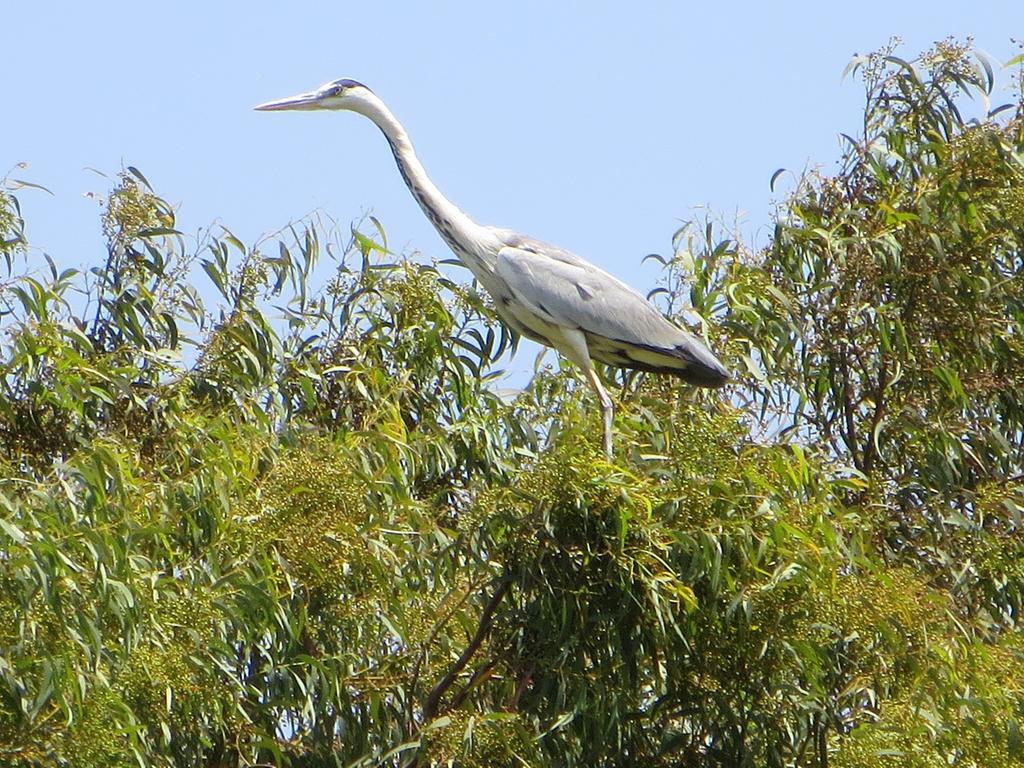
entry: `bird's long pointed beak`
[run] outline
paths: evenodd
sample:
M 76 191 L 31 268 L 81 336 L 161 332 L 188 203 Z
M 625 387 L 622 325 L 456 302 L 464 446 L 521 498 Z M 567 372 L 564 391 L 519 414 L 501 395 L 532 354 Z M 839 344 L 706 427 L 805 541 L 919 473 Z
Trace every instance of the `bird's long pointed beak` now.
M 261 111 L 304 110 L 316 109 L 320 101 L 317 92 L 309 92 L 277 100 L 266 102 L 258 105 L 253 109 Z

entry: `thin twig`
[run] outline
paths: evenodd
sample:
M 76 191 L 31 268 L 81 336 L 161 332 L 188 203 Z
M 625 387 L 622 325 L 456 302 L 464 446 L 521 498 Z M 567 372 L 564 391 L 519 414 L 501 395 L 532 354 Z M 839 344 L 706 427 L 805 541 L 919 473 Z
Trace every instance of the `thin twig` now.
M 493 675 L 494 671 L 503 659 L 503 656 L 498 656 L 475 670 L 466 684 L 453 698 L 450 705 L 451 709 L 457 709 L 473 689 L 480 683 L 488 679 Z
M 526 670 L 518 682 L 517 687 L 512 700 L 509 705 L 508 709 L 512 712 L 518 711 L 519 703 L 521 698 L 527 687 L 531 682 L 536 669 L 536 664 L 534 661 Z

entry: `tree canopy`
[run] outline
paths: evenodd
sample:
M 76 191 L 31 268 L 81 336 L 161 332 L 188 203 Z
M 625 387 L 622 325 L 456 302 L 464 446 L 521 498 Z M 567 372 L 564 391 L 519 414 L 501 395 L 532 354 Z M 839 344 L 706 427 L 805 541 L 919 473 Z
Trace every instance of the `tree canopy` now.
M 122 172 L 104 207 L 105 258 L 84 271 L 64 269 L 29 249 L 20 203 L 31 190 L 9 178 L 0 192 L 0 759 L 10 766 L 618 766 L 987 767 L 1024 765 L 1024 640 L 1020 627 L 1024 576 L 1024 114 L 1018 55 L 1012 103 L 998 106 L 995 69 L 967 46 L 948 40 L 909 63 L 888 49 L 850 63 L 866 87 L 864 119 L 833 172 L 805 172 L 779 204 L 771 243 L 755 253 L 708 221 L 677 231 L 655 299 L 672 315 L 694 317 L 739 375 L 724 394 L 690 389 L 667 377 L 603 370 L 617 384 L 616 459 L 603 458 L 599 409 L 576 374 L 542 368 L 521 392 L 506 393 L 500 366 L 516 343 L 487 306 L 489 299 L 443 263 L 395 257 L 375 219 L 344 233 L 312 217 L 248 248 L 225 228 L 196 244 L 175 230 L 175 213 L 134 167 Z

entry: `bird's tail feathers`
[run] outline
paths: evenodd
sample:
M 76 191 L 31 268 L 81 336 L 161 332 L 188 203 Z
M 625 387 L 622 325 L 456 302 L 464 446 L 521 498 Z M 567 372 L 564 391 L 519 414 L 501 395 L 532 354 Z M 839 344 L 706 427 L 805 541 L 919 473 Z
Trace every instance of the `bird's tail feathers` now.
M 661 348 L 649 346 L 631 345 L 628 351 L 629 358 L 636 362 L 636 367 L 646 370 L 675 374 L 679 376 L 689 383 L 697 386 L 715 388 L 723 386 L 731 377 L 729 370 L 698 339 L 694 338 L 670 348 Z

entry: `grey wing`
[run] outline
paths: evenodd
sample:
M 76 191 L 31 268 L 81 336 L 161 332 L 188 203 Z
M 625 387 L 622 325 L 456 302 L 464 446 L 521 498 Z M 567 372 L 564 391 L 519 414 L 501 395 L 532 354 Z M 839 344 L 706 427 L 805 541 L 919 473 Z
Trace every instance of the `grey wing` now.
M 503 246 L 517 248 L 537 254 L 542 254 L 556 260 L 597 271 L 618 282 L 615 278 L 576 254 L 558 246 L 511 230 L 494 227 L 487 227 L 491 232 L 497 236 Z M 627 290 L 631 290 L 626 286 Z
M 497 253 L 497 272 L 513 292 L 515 298 L 541 320 L 584 331 L 592 358 L 620 366 L 674 373 L 693 383 L 705 386 L 721 386 L 728 378 L 728 372 L 697 338 L 669 321 L 643 296 L 616 278 L 568 251 L 542 242 L 504 231 L 498 231 L 506 245 Z

